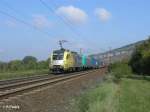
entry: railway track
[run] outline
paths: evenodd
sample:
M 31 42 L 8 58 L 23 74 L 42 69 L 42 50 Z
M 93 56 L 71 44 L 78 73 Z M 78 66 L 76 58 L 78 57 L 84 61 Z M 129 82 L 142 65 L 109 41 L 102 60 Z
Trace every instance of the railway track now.
M 9 85 L 14 83 L 25 82 L 25 81 L 29 81 L 30 80 L 31 81 L 31 80 L 36 80 L 36 79 L 51 78 L 51 77 L 56 77 L 56 75 L 53 75 L 53 74 L 43 74 L 43 75 L 36 75 L 37 76 L 21 77 L 21 78 L 13 78 L 13 79 L 0 80 L 0 88 L 1 88 L 1 86 Z M 69 73 L 67 74 L 68 75 L 68 74 L 74 74 L 74 73 Z M 60 75 L 64 75 L 64 74 L 60 74 L 59 77 Z M 77 73 L 77 72 L 76 72 Z M 66 74 L 65 74 L 66 75 Z
M 10 83 L 6 85 L 5 86 L 6 82 L 2 83 L 1 81 L 0 90 L 0 100 L 9 99 L 11 97 L 12 97 L 25 93 L 35 90 L 39 88 L 44 87 L 49 85 L 53 85 L 60 82 L 69 80 L 70 79 L 76 78 L 87 74 L 91 72 L 93 72 L 96 70 L 90 70 L 92 71 L 87 71 L 81 72 L 71 73 L 66 75 L 50 76 L 49 77 L 45 75 L 46 76 L 40 77 L 42 76 L 36 77 L 32 77 L 32 78 L 30 77 L 29 79 L 25 78 L 19 80 L 18 78 L 16 81 L 17 82 L 11 81 L 10 82 L 12 83 Z
M 21 82 L 29 80 L 33 80 L 38 79 L 45 77 L 50 77 L 50 75 L 46 74 L 42 74 L 44 75 L 39 75 L 26 77 L 16 78 L 3 80 L 0 80 L 0 86 L 1 86 L 14 83 Z

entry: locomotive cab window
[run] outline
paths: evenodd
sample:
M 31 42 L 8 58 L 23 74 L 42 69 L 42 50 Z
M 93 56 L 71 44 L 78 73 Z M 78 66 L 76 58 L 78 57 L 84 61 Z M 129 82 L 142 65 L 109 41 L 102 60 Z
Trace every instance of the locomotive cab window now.
M 56 54 L 58 55 L 53 55 L 53 60 L 63 60 L 63 54 Z

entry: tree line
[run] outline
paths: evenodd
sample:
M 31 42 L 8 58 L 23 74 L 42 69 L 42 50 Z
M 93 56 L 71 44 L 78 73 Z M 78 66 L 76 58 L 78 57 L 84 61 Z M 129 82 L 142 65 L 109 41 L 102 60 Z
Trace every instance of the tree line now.
M 130 60 L 129 64 L 132 68 L 133 72 L 138 73 L 136 74 L 146 75 L 150 75 L 150 36 L 149 39 L 144 41 L 144 42 L 136 47 L 136 49 L 133 54 Z
M 41 61 L 38 61 L 37 58 L 36 58 L 32 56 L 26 56 L 21 60 L 13 60 L 9 62 L 0 62 L 0 72 L 5 72 L 14 71 L 18 71 L 33 70 L 44 69 L 48 69 L 49 61 L 49 59 Z

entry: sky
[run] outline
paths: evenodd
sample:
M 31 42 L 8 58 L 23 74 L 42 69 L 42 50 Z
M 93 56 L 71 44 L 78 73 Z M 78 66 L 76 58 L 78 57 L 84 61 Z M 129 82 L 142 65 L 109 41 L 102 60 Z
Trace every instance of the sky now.
M 150 30 L 150 6 L 149 8 L 150 0 L 0 0 L 0 61 L 8 61 L 16 59 L 22 59 L 24 56 L 31 55 L 36 57 L 40 60 L 44 60 L 48 58 L 52 51 L 59 48 L 58 40 L 68 40 L 64 43 L 64 47 L 71 50 L 79 52 L 80 48 L 82 48 L 82 53 L 87 54 L 85 55 L 98 53 L 106 51 L 111 47 L 112 49 L 116 48 L 145 39 L 146 39 L 150 33 L 149 28 Z

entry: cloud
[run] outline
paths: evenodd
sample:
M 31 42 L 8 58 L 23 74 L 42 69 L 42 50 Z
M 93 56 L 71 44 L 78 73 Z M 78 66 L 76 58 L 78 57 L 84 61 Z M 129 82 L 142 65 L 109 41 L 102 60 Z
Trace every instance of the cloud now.
M 105 9 L 103 8 L 96 8 L 95 10 L 95 14 L 100 20 L 100 21 L 104 22 L 108 21 L 111 17 L 111 13 Z
M 86 22 L 87 20 L 88 15 L 86 14 L 87 13 L 82 10 L 82 9 L 69 5 L 71 6 L 63 6 L 59 7 L 56 11 L 56 15 L 57 14 L 66 18 L 71 22 L 74 24 L 81 24 Z
M 2 49 L 0 49 L 0 53 L 3 53 L 5 51 Z
M 12 20 L 7 20 L 6 22 L 5 20 L 5 25 L 9 27 L 16 27 L 17 26 L 17 22 Z
M 33 25 L 38 28 L 42 29 L 43 28 L 47 28 L 52 26 L 52 23 L 48 20 L 46 16 L 42 15 L 33 15 Z

